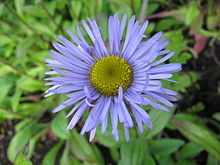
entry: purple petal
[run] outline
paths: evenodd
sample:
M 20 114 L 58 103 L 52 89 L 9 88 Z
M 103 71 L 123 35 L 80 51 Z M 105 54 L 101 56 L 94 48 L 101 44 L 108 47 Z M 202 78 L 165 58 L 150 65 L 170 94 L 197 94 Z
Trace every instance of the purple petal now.
M 111 103 L 110 107 L 110 111 L 112 126 L 112 134 L 116 134 L 115 133 L 117 130 L 118 121 L 117 108 L 116 110 L 115 104 Z
M 84 113 L 88 107 L 86 104 L 85 104 L 81 105 L 81 106 L 74 115 L 71 120 L 67 128 L 67 130 L 69 130 L 73 128 L 79 120 Z
M 87 119 L 82 129 L 80 134 L 82 135 L 83 134 L 86 132 L 88 132 L 95 128 L 96 127 L 92 128 L 90 127 L 92 126 L 96 123 L 98 119 L 100 119 L 101 112 L 104 102 L 104 98 L 106 97 L 102 96 L 97 100 L 97 101 L 95 105 L 96 106 L 92 108 L 90 112 L 90 114 Z
M 85 97 L 85 95 L 79 92 L 74 92 L 76 93 L 75 97 L 72 97 L 57 107 L 51 112 L 55 113 L 61 110 L 66 107 L 71 105 L 75 103 L 84 97 Z
M 142 135 L 143 132 L 143 127 L 142 122 L 138 114 L 134 109 L 133 112 L 133 113 L 138 126 L 139 130 Z
M 126 141 L 128 142 L 130 138 L 129 133 L 129 129 L 128 128 L 124 126 L 124 132 Z
M 149 79 L 162 79 L 171 78 L 172 76 L 172 74 L 168 73 L 163 73 L 161 74 L 151 74 L 149 75 Z
M 158 73 L 162 73 L 166 72 L 168 73 L 180 71 L 182 69 L 181 64 L 177 63 L 174 63 L 170 64 L 166 64 L 154 67 L 153 67 L 147 72 L 150 73 L 155 73 L 153 74 Z
M 146 92 L 145 94 L 153 98 L 154 99 L 155 99 L 160 102 L 168 106 L 173 107 L 174 106 L 171 102 L 164 98 L 152 92 Z
M 102 127 L 101 132 L 102 134 L 106 131 L 108 122 L 108 114 L 107 114 L 104 119 L 102 123 Z
M 151 64 L 151 66 L 154 66 L 162 63 L 167 60 L 175 54 L 175 52 L 173 51 L 167 55 L 159 60 Z
M 121 110 L 125 121 L 124 124 L 128 127 L 133 127 L 133 122 L 127 108 L 123 100 L 120 105 L 121 106 Z
M 72 109 L 66 116 L 66 118 L 67 118 L 73 114 L 79 107 L 83 104 L 84 100 L 81 100 L 80 102 L 75 105 Z

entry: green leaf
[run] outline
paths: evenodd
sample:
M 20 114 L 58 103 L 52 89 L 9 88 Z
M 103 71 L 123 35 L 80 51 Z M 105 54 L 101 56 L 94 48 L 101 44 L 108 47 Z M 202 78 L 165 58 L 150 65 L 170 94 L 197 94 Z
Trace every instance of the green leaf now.
M 198 145 L 194 143 L 190 142 L 188 143 L 182 147 L 182 149 L 180 151 L 180 155 L 181 159 L 184 159 L 196 156 L 198 154 L 204 149 L 202 148 Z
M 114 137 L 112 135 L 111 126 L 109 128 L 108 127 L 106 131 L 103 135 L 100 130 L 98 126 L 97 132 L 95 138 L 99 143 L 108 148 L 119 148 L 123 140 L 121 139 L 123 138 L 121 138 L 119 142 L 115 143 Z M 118 129 L 119 135 L 119 137 L 122 137 L 123 135 L 124 133 L 120 127 L 120 125 Z
M 44 3 L 46 8 L 51 15 L 53 16 L 56 10 L 57 5 L 57 1 L 45 2 L 41 1 L 41 3 Z M 64 4 L 65 4 L 65 3 L 64 2 Z
M 181 120 L 185 120 L 193 122 L 197 122 L 200 118 L 199 119 L 198 115 L 194 114 L 184 113 L 178 113 L 174 115 L 173 118 L 176 119 Z
M 0 119 L 21 119 L 25 117 L 21 115 L 7 110 L 1 109 L 0 110 Z
M 70 165 L 70 161 L 68 157 L 69 155 L 69 145 L 70 144 L 66 143 L 65 148 L 61 157 L 60 161 L 60 165 Z
M 53 29 L 51 29 L 51 27 L 45 24 L 38 22 L 34 22 L 32 26 L 33 26 L 34 29 L 43 35 L 45 34 L 53 38 L 57 37 L 56 36 L 55 33 Z
M 203 108 L 205 108 L 203 103 L 201 102 L 199 102 L 195 105 L 194 105 L 186 110 L 188 111 L 186 112 L 192 113 L 196 113 L 201 111 L 205 109 Z
M 122 5 L 118 7 L 119 8 L 114 10 L 117 10 L 118 14 L 122 16 L 123 15 L 125 14 L 123 13 L 127 13 L 128 17 L 131 17 L 132 13 L 132 10 L 130 6 L 124 3 L 123 5 L 122 3 Z
M 24 153 L 19 153 L 16 157 L 14 163 L 14 165 L 32 165 L 31 161 L 27 159 Z
M 12 109 L 15 113 L 17 110 L 17 108 L 19 104 L 20 98 L 22 94 L 22 91 L 18 89 L 17 88 L 14 94 L 11 99 L 11 103 Z
M 32 137 L 38 133 L 38 132 L 42 130 L 44 126 L 40 124 L 36 124 L 36 123 L 32 121 L 32 122 L 27 125 L 21 130 L 15 134 L 15 135 L 10 142 L 7 152 L 8 158 L 12 163 L 18 153 L 20 152 L 23 147 L 27 144 L 31 137 Z
M 192 160 L 188 159 L 190 160 L 182 160 L 175 164 L 176 165 L 196 165 L 197 164 L 196 160 Z
M 185 142 L 179 139 L 175 139 L 169 138 L 170 139 L 166 138 L 168 139 L 163 138 L 165 139 L 159 139 L 151 141 L 149 145 L 150 147 L 150 151 L 156 155 L 160 156 L 164 156 L 169 155 L 177 151 L 179 147 L 181 147 L 184 143 Z
M 83 4 L 82 1 L 76 0 L 74 1 L 72 1 L 71 4 L 71 9 L 69 10 L 70 14 L 73 19 L 78 19 L 81 11 L 82 11 Z M 70 10 L 73 9 L 75 10 Z
M 42 162 L 42 165 L 55 165 L 56 156 L 63 143 L 63 141 L 61 141 L 55 145 L 45 156 Z
M 70 132 L 65 128 L 67 128 L 68 122 L 66 118 L 65 119 L 65 114 L 64 112 L 60 112 L 57 116 L 52 122 L 52 129 L 55 134 L 59 137 L 63 139 L 67 139 L 66 140 L 70 137 Z
M 173 31 L 166 32 L 165 31 L 164 36 L 167 36 L 167 41 L 171 42 L 170 43 L 166 48 L 172 50 L 176 52 L 174 56 L 170 58 L 174 58 L 180 54 L 182 50 L 184 50 L 186 47 L 186 40 L 184 39 L 183 32 L 180 30 L 171 30 Z M 176 37 L 173 37 L 174 36 Z
M 115 148 L 110 148 L 110 154 L 112 159 L 116 162 L 118 162 L 120 155 L 119 157 L 119 153 L 117 149 Z
M 220 123 L 220 112 L 217 112 L 213 114 L 213 118 L 219 121 Z
M 85 4 L 88 8 L 88 9 L 92 10 L 90 12 L 90 15 L 91 13 L 93 17 L 93 11 L 96 4 L 93 0 L 81 0 L 83 3 L 84 6 Z
M 147 10 L 147 15 L 151 15 L 152 14 L 159 8 L 159 4 L 157 3 L 149 3 Z
M 71 149 L 75 156 L 81 160 L 85 162 L 92 162 L 94 163 L 90 165 L 96 164 L 99 165 L 103 165 L 104 163 L 103 158 L 99 150 L 92 144 L 87 141 L 84 136 L 80 136 L 74 129 L 72 132 L 71 138 L 72 136 L 71 143 Z
M 193 56 L 189 53 L 185 52 L 178 55 L 174 55 L 173 57 L 171 57 L 169 61 L 173 63 L 178 63 L 185 64 L 187 61 L 188 60 Z
M 2 13 L 4 6 L 2 2 L 0 5 L 0 15 L 1 17 Z
M 54 101 L 51 96 L 51 98 L 43 99 L 37 102 L 31 103 L 24 103 L 19 105 L 17 112 L 22 114 L 34 117 L 39 117 L 41 115 L 47 110 L 52 108 L 53 102 Z
M 1 38 L 0 42 L 0 46 L 4 46 L 5 45 L 13 42 L 13 40 L 9 37 L 5 35 L 0 34 L 0 38 Z
M 149 139 L 161 132 L 161 130 L 163 130 L 169 121 L 172 115 L 172 113 L 166 112 L 165 112 L 161 110 L 157 111 L 159 110 L 152 109 L 154 110 L 151 110 L 149 114 L 151 118 L 151 120 L 154 126 L 155 130 L 151 131 L 149 131 L 147 135 L 143 135 L 148 139 Z
M 0 76 L 2 77 L 12 72 L 14 72 L 13 68 L 10 67 L 6 65 L 4 65 L 0 67 Z
M 186 88 L 188 87 L 194 82 L 198 79 L 198 77 L 197 73 L 193 72 L 188 72 L 187 74 L 177 73 L 176 72 L 176 76 L 173 77 L 173 79 L 179 82 L 182 82 L 180 83 L 173 84 L 173 85 L 176 90 L 177 91 L 186 92 Z
M 121 145 L 120 151 L 121 155 L 121 165 L 131 165 L 132 157 L 133 150 L 134 146 L 134 143 L 130 142 L 126 143 L 125 141 L 125 143 Z
M 195 18 L 200 14 L 200 10 L 199 9 L 196 1 L 193 1 L 190 3 L 185 16 L 185 23 L 186 25 L 190 25 Z
M 121 153 L 121 164 L 124 165 L 141 165 L 144 158 L 147 145 L 147 144 L 146 140 L 140 139 L 136 139 L 136 140 L 128 142 L 126 142 L 122 144 L 120 149 Z
M 189 34 L 193 34 L 198 33 L 198 32 L 202 27 L 204 23 L 203 24 L 204 16 L 200 14 L 200 15 L 197 16 L 196 19 L 194 19 L 190 25 L 190 30 Z
M 32 119 L 30 118 L 26 119 L 24 119 L 15 125 L 15 127 L 14 127 L 16 132 L 22 131 L 24 129 L 29 125 L 31 125 L 32 121 Z
M 30 139 L 28 149 L 27 157 L 30 158 L 31 158 L 34 152 L 35 146 L 39 138 L 48 131 L 48 129 L 46 126 L 45 129 L 43 129 L 38 133 Z
M 85 163 L 82 164 L 79 160 L 73 157 L 72 158 L 70 162 L 71 165 L 85 165 Z
M 219 142 L 216 138 L 216 136 L 207 129 L 198 125 L 187 121 L 181 120 L 172 120 L 172 122 L 179 131 L 187 138 L 193 142 L 199 145 L 205 149 L 216 157 L 216 159 L 220 160 L 220 146 Z
M 2 102 L 5 97 L 5 95 L 6 97 L 12 85 L 10 84 L 5 84 L 0 86 L 0 92 L 1 90 L 0 95 L 0 106 Z
M 45 11 L 41 8 L 35 5 L 36 6 L 32 5 L 29 5 L 24 7 L 24 12 L 29 15 L 37 17 L 46 17 L 47 15 Z
M 156 163 L 151 155 L 147 155 L 145 161 L 146 159 L 145 164 L 146 165 L 156 165 Z
M 207 164 L 205 165 L 219 165 L 218 161 L 219 162 L 215 157 L 212 156 L 214 155 L 209 154 L 207 160 Z
M 207 16 L 207 26 L 209 30 L 212 30 L 219 24 L 220 20 L 219 22 L 220 16 L 216 15 L 209 15 L 211 16 Z
M 160 157 L 158 160 L 159 163 L 157 164 L 162 165 L 173 165 L 174 163 L 173 158 L 172 160 L 171 156 L 163 156 L 165 157 Z
M 17 44 L 16 51 L 16 55 L 18 58 L 27 53 L 27 52 L 32 45 L 36 43 L 36 41 L 35 37 L 28 37 L 22 40 Z
M 26 92 L 34 92 L 40 90 L 42 90 L 44 87 L 42 82 L 37 80 L 35 80 L 26 76 L 22 76 L 17 82 L 18 88 L 25 91 Z
M 147 29 L 146 28 L 145 34 L 149 36 L 151 35 L 155 28 L 155 23 L 151 22 L 150 22 Z
M 180 21 L 177 20 L 173 18 L 165 18 L 161 20 L 157 23 L 156 30 L 156 31 L 160 32 L 158 31 L 164 31 L 169 30 L 173 27 L 175 27 L 179 25 L 180 25 Z
M 23 8 L 25 0 L 13 0 L 15 1 L 15 5 L 16 9 L 18 15 L 22 17 L 23 13 Z

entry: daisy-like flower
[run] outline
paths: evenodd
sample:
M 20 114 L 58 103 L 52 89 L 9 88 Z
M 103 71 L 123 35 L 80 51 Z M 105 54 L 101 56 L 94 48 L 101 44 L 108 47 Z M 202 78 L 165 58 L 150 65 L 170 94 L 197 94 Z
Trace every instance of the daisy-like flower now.
M 171 90 L 163 88 L 161 80 L 173 81 L 168 79 L 172 77 L 172 72 L 176 72 L 181 70 L 181 64 L 177 63 L 167 64 L 161 64 L 174 55 L 174 51 L 164 50 L 169 42 L 165 41 L 166 37 L 162 37 L 162 31 L 156 34 L 146 41 L 142 41 L 145 37 L 144 33 L 148 25 L 148 20 L 141 25 L 134 15 L 128 22 L 126 27 L 127 14 L 126 13 L 120 21 L 117 13 L 108 18 L 108 41 L 104 42 L 102 38 L 102 33 L 101 29 L 97 24 L 95 20 L 88 19 L 89 25 L 83 19 L 82 25 L 92 42 L 92 45 L 88 44 L 81 32 L 79 26 L 77 26 L 78 38 L 68 28 L 67 31 L 72 40 L 71 42 L 59 34 L 57 41 L 60 43 L 53 43 L 53 47 L 57 50 L 51 50 L 49 54 L 53 59 L 46 59 L 47 65 L 52 67 L 53 71 L 46 72 L 46 74 L 55 75 L 62 75 L 55 77 L 45 79 L 51 81 L 45 84 L 53 86 L 46 91 L 46 97 L 58 93 L 67 93 L 66 95 L 69 99 L 54 109 L 53 112 L 57 112 L 68 106 L 73 106 L 72 110 L 68 113 L 66 117 L 72 117 L 67 128 L 69 130 L 74 127 L 85 112 L 89 110 L 89 115 L 85 122 L 80 134 L 82 135 L 87 132 L 90 132 L 90 142 L 94 137 L 97 126 L 101 123 L 101 132 L 104 133 L 106 131 L 109 119 L 111 119 L 112 129 L 112 134 L 117 142 L 119 138 L 117 126 L 120 121 L 124 126 L 125 139 L 129 141 L 129 128 L 134 127 L 134 122 L 136 122 L 141 134 L 143 131 L 143 123 L 147 125 L 150 129 L 154 129 L 148 114 L 140 105 L 150 105 L 157 109 L 169 111 L 164 105 L 172 107 L 171 101 L 176 101 L 175 97 L 177 93 Z M 125 40 L 123 40 L 123 35 L 126 30 Z M 159 102 L 165 105 L 158 104 Z

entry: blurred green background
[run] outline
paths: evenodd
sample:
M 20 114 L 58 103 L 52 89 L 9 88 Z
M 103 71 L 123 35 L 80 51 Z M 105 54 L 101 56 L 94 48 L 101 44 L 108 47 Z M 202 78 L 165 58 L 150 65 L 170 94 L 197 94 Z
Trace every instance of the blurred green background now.
M 218 165 L 220 158 L 220 114 L 219 110 L 220 102 L 220 2 L 215 0 L 121 0 L 23 0 L 0 0 L 0 165 L 29 165 L 33 164 L 52 165 L 125 165 Z M 150 36 L 162 30 L 168 38 L 167 40 L 171 42 L 167 48 L 177 52 L 169 61 L 183 63 L 183 71 L 175 74 L 173 79 L 182 83 L 175 84 L 164 82 L 165 87 L 179 92 L 179 100 L 171 113 L 156 110 L 148 106 L 144 107 L 149 113 L 156 130 L 151 132 L 146 126 L 143 136 L 135 132 L 135 128 L 131 132 L 131 142 L 125 142 L 122 127 L 118 128 L 121 135 L 120 142 L 114 142 L 111 132 L 110 124 L 107 133 L 102 134 L 98 131 L 93 142 L 89 144 L 87 135 L 79 136 L 78 131 L 82 126 L 83 121 L 79 122 L 76 128 L 71 131 L 65 131 L 68 121 L 64 115 L 69 109 L 53 115 L 50 111 L 66 99 L 64 95 L 58 95 L 43 99 L 44 91 L 48 88 L 44 86 L 44 72 L 50 70 L 42 60 L 48 57 L 48 52 L 52 48 L 51 44 L 59 34 L 69 37 L 64 29 L 69 28 L 72 32 L 76 32 L 75 26 L 88 17 L 95 18 L 103 29 L 103 35 L 106 40 L 106 33 L 107 17 L 118 11 L 120 18 L 124 13 L 128 13 L 129 17 L 134 13 L 142 23 L 146 18 L 151 21 L 145 34 Z

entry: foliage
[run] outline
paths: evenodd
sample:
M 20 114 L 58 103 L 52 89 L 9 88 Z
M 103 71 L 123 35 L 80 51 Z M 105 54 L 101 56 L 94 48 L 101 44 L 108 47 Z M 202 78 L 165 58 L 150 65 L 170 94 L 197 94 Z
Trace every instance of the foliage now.
M 52 47 L 51 43 L 55 41 L 56 35 L 60 34 L 66 36 L 65 28 L 70 28 L 72 32 L 76 33 L 75 24 L 79 24 L 81 19 L 88 17 L 96 18 L 103 28 L 103 35 L 105 39 L 106 18 L 118 10 L 120 16 L 126 12 L 130 16 L 135 13 L 138 18 L 142 15 L 151 20 L 146 34 L 150 36 L 159 31 L 163 31 L 170 43 L 167 48 L 177 51 L 169 62 L 179 62 L 186 65 L 192 60 L 199 57 L 202 48 L 197 45 L 206 44 L 210 40 L 210 46 L 220 39 L 219 25 L 220 21 L 220 11 L 214 0 L 202 1 L 182 1 L 178 2 L 162 0 L 149 0 L 147 10 L 140 13 L 142 6 L 142 0 L 110 0 L 55 0 L 51 1 L 33 0 L 28 1 L 22 0 L 0 1 L 0 107 L 0 124 L 11 120 L 15 121 L 15 131 L 7 149 L 7 159 L 16 165 L 30 165 L 34 154 L 42 145 L 46 139 L 52 141 L 53 146 L 45 149 L 40 165 L 53 165 L 57 162 L 62 165 L 102 165 L 111 162 L 121 165 L 164 165 L 168 164 L 183 165 L 197 164 L 198 155 L 202 152 L 208 153 L 207 165 L 216 165 L 220 159 L 220 145 L 219 141 L 220 135 L 207 125 L 208 121 L 215 123 L 215 127 L 220 131 L 220 112 L 213 114 L 212 118 L 200 117 L 199 113 L 207 109 L 203 103 L 199 102 L 182 111 L 175 107 L 171 109 L 172 113 L 155 110 L 148 106 L 143 106 L 150 114 L 155 130 L 151 131 L 146 127 L 143 135 L 137 135 L 135 130 L 131 130 L 131 142 L 125 142 L 123 135 L 123 130 L 119 127 L 120 142 L 116 143 L 110 135 L 110 127 L 104 135 L 98 132 L 93 143 L 89 143 L 86 135 L 81 137 L 76 129 L 67 132 L 66 128 L 68 121 L 64 116 L 67 111 L 56 114 L 49 113 L 53 108 L 64 100 L 65 96 L 53 96 L 49 98 L 43 98 L 44 92 L 47 88 L 43 85 L 44 72 L 48 70 L 43 60 L 47 58 L 47 54 Z M 197 72 L 190 70 L 184 70 L 174 75 L 174 80 L 182 83 L 175 84 L 168 82 L 164 82 L 165 87 L 180 92 L 179 99 L 183 98 L 184 93 L 191 87 L 196 85 L 200 77 Z M 203 38 L 202 43 L 195 39 L 199 36 Z

